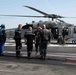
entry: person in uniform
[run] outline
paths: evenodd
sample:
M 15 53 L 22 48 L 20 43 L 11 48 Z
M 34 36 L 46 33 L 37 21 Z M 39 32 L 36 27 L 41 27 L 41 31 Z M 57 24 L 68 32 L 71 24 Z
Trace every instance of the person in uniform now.
M 64 27 L 62 31 L 63 40 L 63 44 L 65 44 L 66 34 L 66 28 Z
M 5 25 L 3 24 L 1 24 L 0 29 L 0 54 L 1 56 L 4 55 L 4 45 L 6 40 L 6 36 Z
M 50 43 L 51 35 L 50 31 L 47 29 L 46 30 L 46 25 L 44 23 L 40 34 L 41 44 L 41 59 L 45 60 L 46 58 L 47 48 L 47 44 Z
M 27 57 L 30 58 L 31 57 L 31 53 L 33 49 L 33 41 L 35 41 L 35 35 L 32 30 L 32 27 L 29 27 L 29 30 L 25 32 L 24 38 L 25 40 L 25 44 L 27 44 Z
M 17 29 L 15 30 L 15 34 L 14 38 L 16 45 L 16 57 L 20 57 L 21 48 L 22 48 L 21 35 L 22 24 L 19 24 Z
M 37 56 L 39 52 L 40 54 L 40 47 L 41 45 L 40 40 L 41 42 L 40 37 L 40 32 L 42 28 L 40 26 L 36 28 L 38 29 L 35 31 L 35 46 L 36 54 Z

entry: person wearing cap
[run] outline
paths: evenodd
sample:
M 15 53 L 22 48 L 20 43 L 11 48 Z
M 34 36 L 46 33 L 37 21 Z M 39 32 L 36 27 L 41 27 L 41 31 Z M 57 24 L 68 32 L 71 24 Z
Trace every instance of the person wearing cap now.
M 0 55 L 4 55 L 4 45 L 6 40 L 6 36 L 5 25 L 3 24 L 1 24 L 0 29 Z

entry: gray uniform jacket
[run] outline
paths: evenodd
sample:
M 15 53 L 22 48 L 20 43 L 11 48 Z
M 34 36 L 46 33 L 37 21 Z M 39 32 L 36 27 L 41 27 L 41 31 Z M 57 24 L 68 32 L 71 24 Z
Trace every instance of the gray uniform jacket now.
M 40 32 L 41 40 L 42 41 L 49 41 L 50 43 L 51 36 L 51 32 L 47 29 L 42 29 L 41 34 Z

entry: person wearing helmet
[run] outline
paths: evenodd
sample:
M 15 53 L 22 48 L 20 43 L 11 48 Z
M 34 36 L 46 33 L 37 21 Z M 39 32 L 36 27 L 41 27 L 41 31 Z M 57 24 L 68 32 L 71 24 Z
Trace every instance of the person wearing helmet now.
M 0 55 L 4 55 L 4 45 L 6 40 L 6 36 L 5 25 L 3 24 L 1 24 L 0 29 Z

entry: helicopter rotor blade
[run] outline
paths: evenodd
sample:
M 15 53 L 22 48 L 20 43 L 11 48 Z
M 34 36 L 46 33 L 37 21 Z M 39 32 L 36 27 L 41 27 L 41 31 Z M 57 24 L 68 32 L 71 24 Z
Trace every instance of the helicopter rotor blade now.
M 38 12 L 44 15 L 45 16 L 34 16 L 22 15 L 0 15 L 1 16 L 6 16 L 19 17 L 29 17 L 42 18 L 50 18 L 48 19 L 52 18 L 52 20 L 59 18 L 76 18 L 76 17 L 66 17 L 54 14 L 48 14 L 44 12 L 33 7 L 27 6 L 23 6 L 33 10 Z
M 34 16 L 22 15 L 0 15 L 1 16 L 7 16 L 18 17 L 31 17 L 40 18 L 44 18 L 46 16 Z
M 4 16 L 17 17 L 26 17 L 39 18 L 50 18 L 48 19 L 52 18 L 52 20 L 60 18 L 76 18 L 76 17 L 65 17 L 53 14 L 48 16 L 36 16 L 24 15 L 4 15 L 0 14 L 0 16 Z
M 44 12 L 33 7 L 27 6 L 23 6 L 29 8 L 42 14 L 45 15 L 45 18 L 52 18 L 52 20 L 56 18 L 64 18 L 62 16 L 54 14 L 48 14 Z
M 23 6 L 29 8 L 38 12 L 46 16 L 44 17 L 47 18 L 53 18 L 51 19 L 60 18 L 76 18 L 76 17 L 66 17 L 54 14 L 48 14 L 35 8 L 33 7 L 27 6 Z
M 62 17 L 65 18 L 76 18 L 76 17 Z
M 48 14 L 35 8 L 28 6 L 23 6 L 29 8 L 40 13 L 44 15 L 48 15 Z

